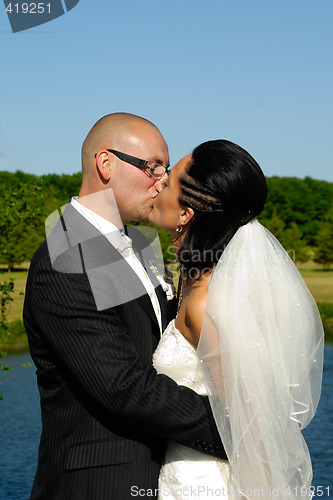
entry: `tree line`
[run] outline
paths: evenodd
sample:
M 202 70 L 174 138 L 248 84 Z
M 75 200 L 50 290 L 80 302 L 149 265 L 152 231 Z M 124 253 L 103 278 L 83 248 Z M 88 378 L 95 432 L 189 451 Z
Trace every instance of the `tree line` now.
M 260 217 L 260 221 L 275 235 L 297 263 L 312 259 L 319 263 L 327 270 L 333 262 L 333 183 L 313 179 L 309 177 L 303 179 L 288 177 L 267 177 L 268 195 L 265 207 Z M 45 220 L 53 212 L 70 201 L 71 197 L 79 193 L 81 182 L 81 173 L 59 175 L 55 174 L 36 176 L 19 171 L 11 173 L 5 171 L 0 173 L 0 265 L 4 265 L 11 269 L 25 261 L 30 261 L 34 252 L 45 237 Z M 166 249 L 171 244 L 167 231 L 158 230 L 163 250 L 167 258 Z

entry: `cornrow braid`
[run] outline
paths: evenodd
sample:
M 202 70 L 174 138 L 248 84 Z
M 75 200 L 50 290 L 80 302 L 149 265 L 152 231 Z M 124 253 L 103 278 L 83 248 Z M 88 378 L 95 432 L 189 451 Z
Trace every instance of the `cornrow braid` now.
M 181 192 L 179 198 L 179 203 L 183 205 L 191 207 L 197 211 L 206 212 L 223 212 L 222 204 L 216 196 L 215 196 L 206 188 L 198 181 L 192 177 L 185 171 L 180 178 Z

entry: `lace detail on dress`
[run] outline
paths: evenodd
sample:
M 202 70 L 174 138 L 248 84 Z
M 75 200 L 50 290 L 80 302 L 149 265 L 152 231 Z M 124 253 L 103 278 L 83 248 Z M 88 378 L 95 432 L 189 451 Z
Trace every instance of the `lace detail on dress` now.
M 183 336 L 175 326 L 175 320 L 172 320 L 167 327 L 153 356 L 153 363 L 156 369 L 159 373 L 163 373 L 169 376 L 179 384 L 194 389 L 201 394 L 206 394 L 206 390 L 202 378 L 198 372 L 198 360 L 194 346 Z M 200 388 L 197 387 L 199 382 Z

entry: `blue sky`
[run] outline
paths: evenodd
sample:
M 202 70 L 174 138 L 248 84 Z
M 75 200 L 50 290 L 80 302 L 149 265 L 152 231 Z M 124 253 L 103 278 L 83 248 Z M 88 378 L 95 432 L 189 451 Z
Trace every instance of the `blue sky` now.
M 80 147 L 89 129 L 102 116 L 113 111 L 127 111 L 146 117 L 160 128 L 168 143 L 172 164 L 189 152 L 198 144 L 208 139 L 225 138 L 238 143 L 253 155 L 267 175 L 310 177 L 333 181 L 332 129 L 333 103 L 333 29 L 333 0 L 167 0 L 146 0 L 98 1 L 80 0 L 79 4 L 65 15 L 40 27 L 13 35 L 2 1 L 0 7 L 1 78 L 0 83 L 0 170 L 14 171 L 19 170 L 36 174 L 76 172 L 80 170 Z

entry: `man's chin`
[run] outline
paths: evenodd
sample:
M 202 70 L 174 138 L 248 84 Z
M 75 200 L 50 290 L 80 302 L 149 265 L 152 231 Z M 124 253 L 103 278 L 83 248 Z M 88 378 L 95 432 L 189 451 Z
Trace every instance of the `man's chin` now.
M 143 209 L 139 214 L 138 212 L 135 218 L 132 218 L 132 221 L 139 222 L 151 221 L 150 219 L 151 213 L 153 209 L 153 206 L 149 206 L 151 207 L 147 207 L 144 211 Z

